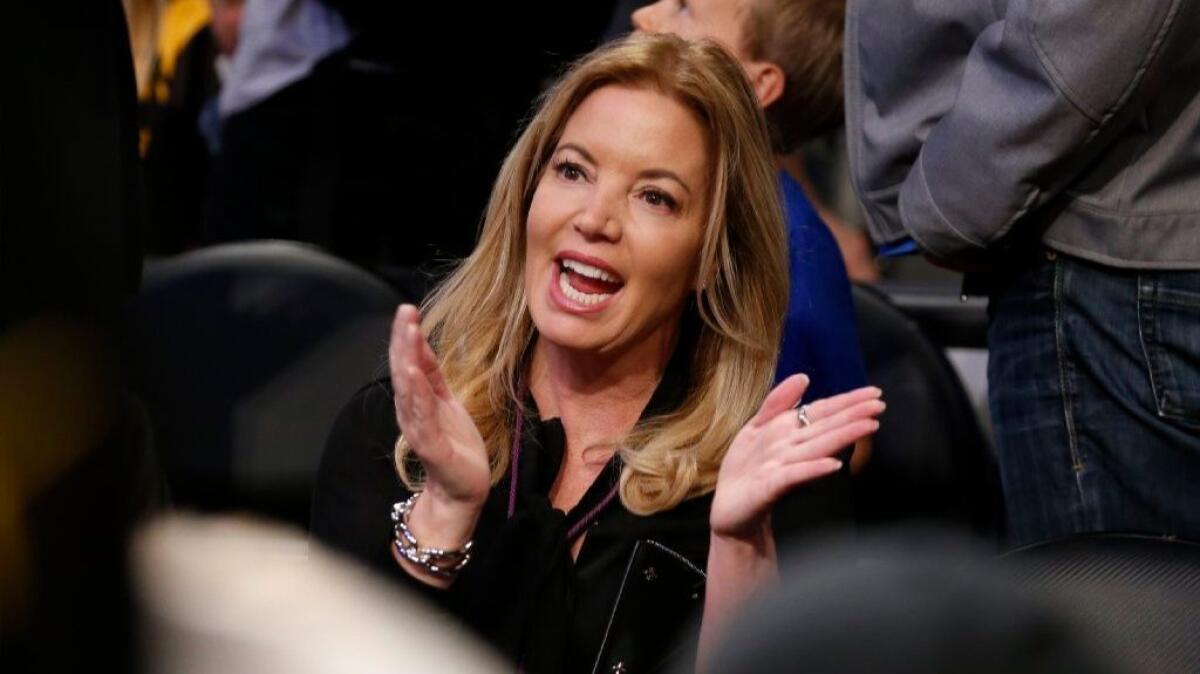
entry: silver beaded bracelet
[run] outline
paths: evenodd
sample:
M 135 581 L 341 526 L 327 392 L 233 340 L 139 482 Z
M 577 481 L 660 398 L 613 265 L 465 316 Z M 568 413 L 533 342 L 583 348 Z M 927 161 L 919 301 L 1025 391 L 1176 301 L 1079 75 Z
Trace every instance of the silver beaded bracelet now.
M 444 578 L 453 578 L 471 559 L 470 551 L 474 542 L 469 541 L 461 548 L 456 550 L 422 547 L 408 528 L 408 518 L 417 499 L 422 492 L 415 492 L 406 500 L 393 504 L 391 516 L 394 526 L 394 538 L 393 545 L 401 556 L 432 574 Z

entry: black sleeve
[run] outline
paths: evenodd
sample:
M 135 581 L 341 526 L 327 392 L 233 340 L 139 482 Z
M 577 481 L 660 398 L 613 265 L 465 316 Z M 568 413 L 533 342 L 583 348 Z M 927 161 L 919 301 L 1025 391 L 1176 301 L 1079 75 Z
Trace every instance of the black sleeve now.
M 393 526 L 390 516 L 393 504 L 412 495 L 400 480 L 394 464 L 394 446 L 399 435 L 390 383 L 386 379 L 376 381 L 359 390 L 338 416 L 328 437 L 315 482 L 310 519 L 310 532 L 313 540 L 366 565 L 446 611 L 451 611 L 452 592 L 429 586 L 413 578 L 398 565 L 391 553 Z
M 329 435 L 319 467 L 313 494 L 310 529 L 314 539 L 365 563 L 390 572 L 396 565 L 390 556 L 391 525 L 390 510 L 393 503 L 408 496 L 394 468 L 393 449 L 399 433 L 394 416 L 391 391 L 386 382 L 377 381 L 359 390 L 338 416 Z
M 314 540 L 365 564 L 448 611 L 449 593 L 414 579 L 397 564 L 391 553 L 393 525 L 390 516 L 393 504 L 410 496 L 396 472 L 394 461 L 394 445 L 400 433 L 395 418 L 392 390 L 387 380 L 379 380 L 359 390 L 339 415 L 329 435 L 319 467 L 312 502 L 310 531 Z

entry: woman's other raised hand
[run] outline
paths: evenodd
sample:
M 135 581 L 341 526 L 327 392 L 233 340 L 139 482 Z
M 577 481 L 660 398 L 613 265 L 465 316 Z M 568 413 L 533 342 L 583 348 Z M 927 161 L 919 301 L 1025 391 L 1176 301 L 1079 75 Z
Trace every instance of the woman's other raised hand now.
M 782 382 L 766 397 L 758 412 L 734 438 L 720 468 L 710 519 L 713 535 L 748 540 L 761 536 L 772 505 L 789 490 L 802 483 L 828 475 L 840 469 L 842 464 L 833 454 L 878 430 L 877 416 L 885 409 L 879 388 L 864 387 L 806 405 L 808 425 L 802 423 L 796 407 L 809 383 L 806 375 L 793 375 Z

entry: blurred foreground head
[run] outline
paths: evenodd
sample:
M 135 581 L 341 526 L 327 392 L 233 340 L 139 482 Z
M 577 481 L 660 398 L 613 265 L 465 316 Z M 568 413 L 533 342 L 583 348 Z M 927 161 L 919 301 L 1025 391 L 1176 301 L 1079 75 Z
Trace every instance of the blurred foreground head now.
M 413 671 L 495 674 L 505 670 L 487 649 L 424 603 L 397 590 L 392 584 L 315 546 L 310 551 L 305 533 L 273 525 L 231 518 L 215 519 L 179 516 L 159 519 L 140 533 L 131 554 L 135 589 L 142 619 L 145 671 L 149 674 L 257 674 L 265 672 L 289 672 L 293 674 L 382 673 Z
M 1104 674 L 1126 671 L 1110 648 L 1089 635 L 1059 607 L 1035 596 L 987 555 L 951 537 L 927 531 L 910 531 L 865 539 L 856 543 L 836 543 L 799 556 L 791 567 L 780 570 L 786 583 L 754 606 L 733 626 L 710 671 L 732 673 L 803 671 L 810 674 L 860 672 L 876 674 L 1004 674 L 1075 673 Z

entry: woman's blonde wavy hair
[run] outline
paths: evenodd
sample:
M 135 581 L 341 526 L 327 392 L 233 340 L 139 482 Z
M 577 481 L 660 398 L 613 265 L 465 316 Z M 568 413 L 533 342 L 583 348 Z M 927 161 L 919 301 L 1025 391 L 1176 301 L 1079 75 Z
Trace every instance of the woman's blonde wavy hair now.
M 491 194 L 477 248 L 425 303 L 423 325 L 450 386 L 477 424 L 490 456 L 493 485 L 501 480 L 508 468 L 516 413 L 524 395 L 519 382 L 527 367 L 535 332 L 527 306 L 524 284 L 526 218 L 534 191 L 570 116 L 590 93 L 606 85 L 645 86 L 667 95 L 691 110 L 707 131 L 711 163 L 709 209 L 697 277 L 705 281 L 685 310 L 699 313 L 699 333 L 678 343 L 695 345 L 688 359 L 684 401 L 674 411 L 641 421 L 618 444 L 623 464 L 619 494 L 630 512 L 647 514 L 672 508 L 685 499 L 713 491 L 725 449 L 756 410 L 772 383 L 787 296 L 786 238 L 768 129 L 754 94 L 737 61 L 713 41 L 688 42 L 674 36 L 633 36 L 603 47 L 577 61 L 542 98 L 537 111 L 504 162 Z M 408 487 L 418 488 L 423 476 L 403 437 L 396 448 L 396 466 Z

